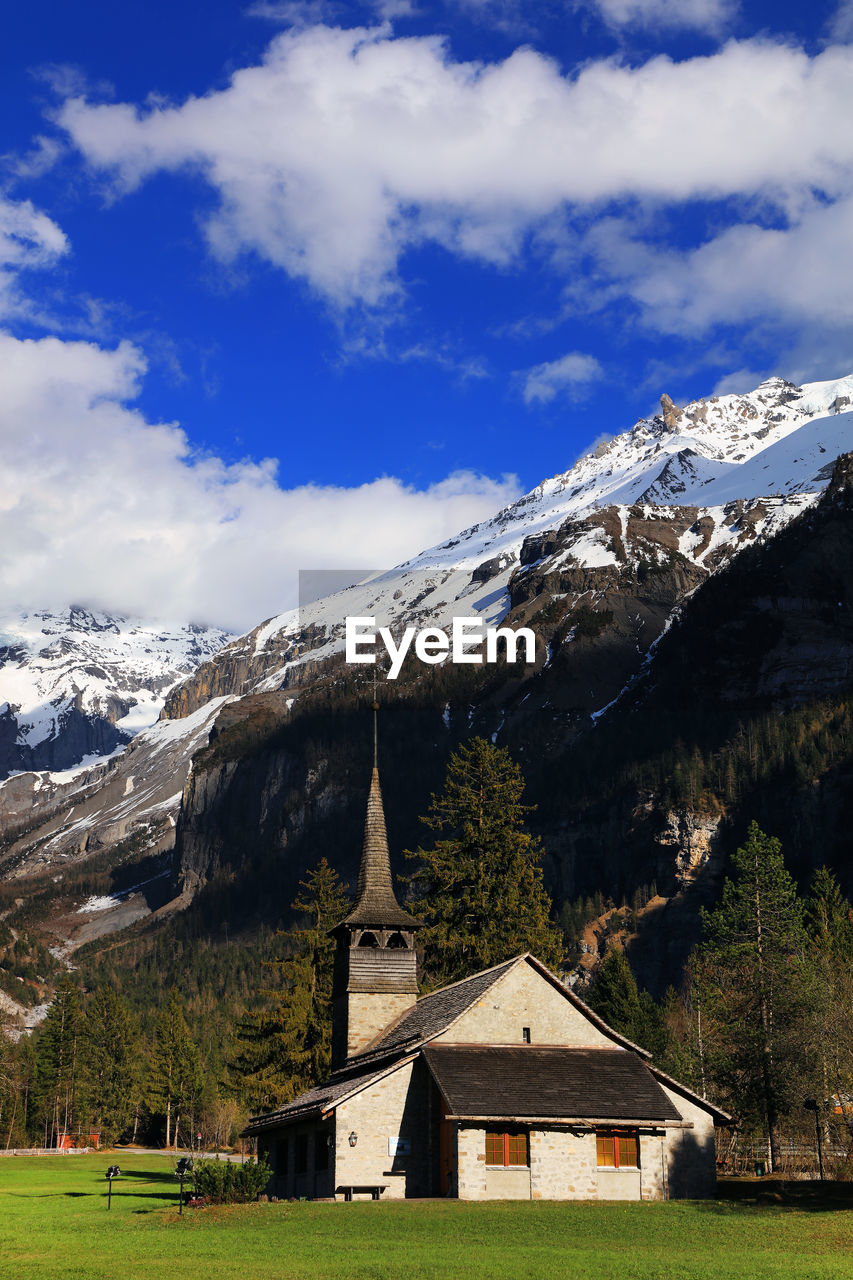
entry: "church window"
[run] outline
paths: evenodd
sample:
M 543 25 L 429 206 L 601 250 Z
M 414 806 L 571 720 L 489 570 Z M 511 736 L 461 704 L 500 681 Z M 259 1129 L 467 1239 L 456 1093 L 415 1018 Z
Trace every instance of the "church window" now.
M 522 1037 L 523 1043 L 530 1044 L 531 1042 L 531 1031 L 529 1027 L 522 1027 Z
M 374 934 L 370 932 L 366 932 L 361 935 L 358 946 L 364 948 L 377 948 L 379 944 Z
M 387 948 L 392 949 L 408 949 L 405 940 L 399 931 L 392 933 L 387 942 Z
M 529 1165 L 528 1136 L 526 1130 L 511 1131 L 490 1130 L 486 1131 L 486 1164 L 493 1166 L 525 1166 Z
M 639 1144 L 637 1131 L 624 1129 L 614 1130 L 598 1129 L 596 1133 L 597 1167 L 624 1168 L 639 1168 Z

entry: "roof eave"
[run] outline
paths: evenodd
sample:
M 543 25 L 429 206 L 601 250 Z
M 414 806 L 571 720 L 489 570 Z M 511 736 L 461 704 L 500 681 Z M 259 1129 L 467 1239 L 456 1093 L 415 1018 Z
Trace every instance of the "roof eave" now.
M 549 1127 L 585 1128 L 590 1130 L 596 1127 L 629 1127 L 645 1129 L 694 1129 L 695 1125 L 691 1121 L 643 1117 L 576 1117 L 529 1115 L 524 1113 L 516 1115 L 486 1115 L 448 1114 L 445 1118 L 451 1121 L 481 1125 L 488 1125 L 508 1123 L 537 1124 Z
M 662 1083 L 695 1104 L 709 1112 L 717 1123 L 724 1125 L 734 1123 L 734 1116 L 699 1095 L 649 1062 L 648 1068 L 653 1075 Z

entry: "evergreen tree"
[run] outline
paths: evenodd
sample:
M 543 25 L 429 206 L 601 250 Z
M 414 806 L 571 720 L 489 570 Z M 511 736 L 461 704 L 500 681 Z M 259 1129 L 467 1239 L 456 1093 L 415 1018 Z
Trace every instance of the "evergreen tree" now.
M 84 1042 L 84 1065 L 88 1106 L 94 1127 L 100 1130 L 102 1144 L 111 1145 L 130 1124 L 136 1104 L 139 1084 L 139 1033 L 126 1002 L 108 985 L 97 991 L 86 1011 Z
M 799 1089 L 809 1058 L 807 1026 L 811 989 L 802 907 L 793 881 L 785 869 L 778 840 L 763 833 L 753 821 L 746 842 L 732 858 L 733 878 L 726 879 L 720 904 L 711 913 L 703 912 L 704 939 L 692 961 L 693 998 L 702 1012 L 704 1028 L 704 1055 L 709 1075 L 721 1086 L 731 1105 L 743 1118 L 759 1123 L 767 1136 L 771 1168 L 778 1166 L 781 1118 L 800 1102 Z
M 816 1076 L 809 1092 L 820 1101 L 828 1147 L 848 1146 L 853 1125 L 853 1044 L 849 1030 L 853 1024 L 853 908 L 843 895 L 835 878 L 825 866 L 815 873 L 811 894 L 806 904 L 806 925 L 813 948 L 814 996 L 811 1003 L 812 1021 L 809 1038 L 817 1048 Z M 830 1117 L 841 1116 L 841 1129 L 835 1136 L 830 1131 Z
M 165 1119 L 165 1147 L 177 1146 L 182 1117 L 188 1122 L 190 1133 L 193 1127 L 192 1122 L 200 1101 L 204 1084 L 198 1048 L 191 1038 L 177 990 L 173 987 L 157 1020 L 148 1079 L 148 1097 L 150 1110 Z
M 38 1037 L 35 1052 L 35 1086 L 36 1118 L 44 1146 L 56 1146 L 64 1135 L 74 1133 L 78 1124 L 80 1107 L 78 1065 L 82 1017 L 78 993 L 70 977 L 66 975 L 60 982 Z
M 639 990 L 626 956 L 622 950 L 614 947 L 608 951 L 596 973 L 587 1002 L 613 1029 L 619 1031 L 630 1040 L 651 1052 L 656 1059 L 664 1054 L 667 1039 L 662 1014 L 648 992 Z
M 283 935 L 283 958 L 270 963 L 279 974 L 279 986 L 266 992 L 269 1002 L 266 1008 L 243 1019 L 237 1030 L 237 1052 L 231 1064 L 235 1088 L 253 1110 L 267 1109 L 288 1101 L 328 1074 L 331 1057 L 331 1003 L 335 943 L 327 934 L 347 913 L 350 905 L 336 872 L 323 857 L 300 884 L 301 891 L 292 906 L 304 915 L 300 926 Z
M 543 884 L 540 840 L 524 830 L 524 819 L 533 809 L 521 803 L 525 779 L 507 751 L 477 736 L 451 757 L 442 794 L 432 797 L 430 808 L 421 821 L 436 837 L 434 845 L 407 853 L 417 864 L 409 879 L 409 908 L 426 922 L 423 932 L 429 986 L 442 986 L 522 952 L 531 951 L 546 964 L 557 968 L 563 957 L 562 935 L 551 919 L 551 902 Z
M 823 866 L 816 871 L 810 896 L 806 905 L 806 925 L 820 951 L 835 961 L 846 963 L 853 962 L 853 909 L 842 893 L 835 876 L 827 867 Z
M 0 1031 L 0 1145 L 7 1150 L 12 1147 L 28 1145 L 28 1131 L 31 1090 L 35 1075 L 35 1063 L 32 1040 L 24 1034 L 16 1043 Z

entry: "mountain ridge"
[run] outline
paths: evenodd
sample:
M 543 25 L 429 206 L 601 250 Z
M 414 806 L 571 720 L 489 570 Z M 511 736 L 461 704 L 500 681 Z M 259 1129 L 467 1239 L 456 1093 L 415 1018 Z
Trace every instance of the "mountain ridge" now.
M 62 609 L 7 611 L 0 616 L 0 779 L 14 772 L 37 770 L 62 771 L 93 763 L 126 745 L 140 731 L 156 723 L 168 689 L 185 678 L 229 639 L 226 631 L 192 624 L 162 624 L 72 605 Z
M 340 845 L 357 750 L 337 741 L 357 724 L 351 715 L 370 684 L 370 668 L 348 669 L 342 660 L 344 615 L 374 611 L 395 629 L 404 625 L 441 625 L 458 612 L 533 627 L 539 640 L 532 668 L 410 668 L 393 691 L 401 713 L 432 743 L 435 768 L 452 743 L 475 731 L 511 747 L 524 768 L 528 751 L 561 758 L 627 695 L 656 659 L 658 643 L 697 592 L 747 547 L 760 548 L 818 508 L 836 448 L 853 444 L 853 417 L 843 402 L 853 385 L 852 377 L 801 389 L 774 379 L 746 396 L 725 397 L 677 410 L 664 396 L 661 415 L 645 419 L 483 523 L 369 581 L 267 621 L 221 649 L 168 695 L 160 720 L 110 760 L 59 778 L 47 772 L 21 773 L 0 785 L 0 813 L 7 832 L 0 850 L 0 877 L 15 881 L 48 874 L 59 884 L 80 860 L 173 854 L 171 892 L 180 907 L 224 875 L 236 884 L 254 865 L 288 902 L 310 850 L 329 838 Z M 714 831 L 689 815 L 669 815 L 657 859 L 688 884 L 713 864 Z M 126 921 L 118 904 L 87 915 L 85 935 L 70 907 L 63 916 L 63 946 L 70 949 Z M 548 865 L 559 899 L 576 891 L 576 874 L 560 851 L 562 836 Z M 402 807 L 439 779 L 416 751 Z M 678 503 L 641 501 L 653 486 L 678 481 Z M 617 853 L 596 854 L 602 870 L 619 879 Z M 577 848 L 602 840 L 604 828 L 591 821 Z M 769 475 L 775 493 L 749 492 Z M 722 500 L 709 506 L 697 499 L 715 492 Z M 607 839 L 618 840 L 623 811 Z M 418 839 L 405 818 L 404 839 Z M 406 754 L 404 738 L 389 749 Z M 613 504 L 610 495 L 635 499 Z

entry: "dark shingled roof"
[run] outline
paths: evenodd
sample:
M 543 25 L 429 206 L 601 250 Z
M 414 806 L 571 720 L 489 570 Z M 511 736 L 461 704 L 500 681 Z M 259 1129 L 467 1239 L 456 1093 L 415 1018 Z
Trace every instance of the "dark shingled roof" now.
M 272 1112 L 252 1117 L 243 1133 L 250 1135 L 272 1127 L 276 1127 L 321 1114 L 332 1104 L 383 1075 L 388 1069 L 388 1063 L 378 1067 L 373 1065 L 358 1072 L 350 1072 L 334 1080 L 315 1087 L 300 1095 L 296 1099 Z
M 515 1047 L 429 1045 L 421 1051 L 452 1115 L 483 1118 L 498 1117 L 610 1120 L 680 1121 L 681 1115 L 643 1062 L 631 1050 L 521 1046 Z
M 422 923 L 404 910 L 397 901 L 393 887 L 383 805 L 378 770 L 374 766 L 368 797 L 362 856 L 355 905 L 342 923 L 367 927 L 404 928 L 409 930 L 422 927 Z
M 518 961 L 516 957 L 511 960 L 422 997 L 412 1009 L 404 1015 L 378 1040 L 371 1045 L 370 1054 L 385 1054 L 408 1043 L 425 1039 L 442 1031 L 471 1006 Z

